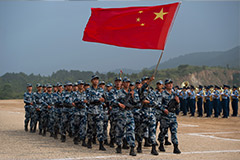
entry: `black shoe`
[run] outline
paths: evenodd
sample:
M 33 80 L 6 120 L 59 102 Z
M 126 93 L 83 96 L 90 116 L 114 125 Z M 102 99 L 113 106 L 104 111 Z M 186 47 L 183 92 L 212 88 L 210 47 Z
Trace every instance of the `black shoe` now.
M 54 136 L 53 133 L 50 133 L 50 137 L 53 137 Z
M 169 142 L 167 136 L 165 139 L 165 145 L 171 145 L 171 142 Z
M 57 134 L 56 132 L 54 135 L 54 139 L 58 139 Z
M 85 139 L 83 139 L 82 144 L 82 146 L 87 147 L 87 145 L 85 141 Z
M 72 138 L 73 136 L 72 132 L 69 132 L 69 137 Z
M 106 151 L 105 146 L 104 148 L 102 140 L 99 144 L 99 150 L 104 151 Z
M 107 140 L 104 140 L 104 144 L 106 145 L 110 145 L 109 144 Z
M 145 138 L 144 148 L 145 147 L 151 147 L 151 143 L 150 145 L 148 138 Z
M 163 143 L 160 143 L 159 149 L 161 152 L 165 152 L 164 146 Z
M 138 142 L 137 153 L 142 153 L 142 143 L 140 142 Z
M 66 140 L 66 136 L 62 135 L 61 138 L 61 142 L 65 142 Z
M 91 139 L 88 139 L 87 148 L 92 148 L 92 143 Z
M 127 143 L 127 141 L 124 137 L 123 142 L 122 150 L 123 149 L 129 149 L 129 147 Z
M 33 133 L 33 129 L 31 127 L 30 129 L 30 133 Z
M 174 148 L 173 153 L 178 154 L 182 153 L 181 152 L 178 147 L 178 144 L 174 144 Z
M 42 136 L 46 136 L 46 130 L 43 130 L 43 132 Z
M 27 133 L 28 129 L 27 125 L 25 125 L 25 126 L 25 130 Z
M 156 145 L 154 143 L 152 146 L 151 154 L 154 155 L 158 155 L 158 152 L 156 150 Z
M 39 130 L 39 135 L 42 135 L 42 129 Z
M 109 146 L 112 148 L 114 148 L 114 139 L 111 139 L 110 142 Z
M 78 138 L 76 136 L 73 140 L 75 145 L 78 145 Z
M 94 144 L 96 144 L 96 137 L 93 137 L 92 142 Z
M 136 154 L 134 150 L 134 147 L 131 147 L 129 155 L 134 156 L 136 156 Z
M 121 145 L 118 145 L 117 149 L 116 147 L 116 153 L 122 153 L 121 149 Z

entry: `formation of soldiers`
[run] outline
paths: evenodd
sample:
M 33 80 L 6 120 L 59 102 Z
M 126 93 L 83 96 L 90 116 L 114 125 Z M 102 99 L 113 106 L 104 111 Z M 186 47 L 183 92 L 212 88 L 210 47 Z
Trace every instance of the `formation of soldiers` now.
M 130 149 L 130 155 L 136 156 L 135 147 L 135 142 L 137 142 L 137 152 L 142 154 L 142 143 L 144 138 L 146 147 L 152 147 L 151 154 L 158 155 L 156 148 L 158 139 L 160 144 L 158 149 L 162 152 L 165 152 L 164 145 L 172 145 L 168 140 L 168 128 L 171 133 L 171 140 L 174 146 L 173 153 L 180 154 L 181 152 L 178 147 L 177 130 L 178 125 L 177 120 L 177 116 L 181 110 L 184 116 L 189 110 L 194 117 L 196 105 L 196 96 L 197 100 L 198 116 L 203 116 L 202 104 L 206 102 L 204 106 L 204 110 L 210 118 L 213 106 L 215 116 L 219 116 L 223 109 L 224 118 L 228 117 L 229 111 L 229 101 L 224 97 L 229 97 L 229 93 L 226 85 L 223 94 L 217 93 L 217 89 L 213 92 L 209 92 L 210 88 L 206 86 L 206 93 L 203 92 L 203 87 L 199 86 L 199 91 L 195 93 L 193 85 L 190 90 L 184 86 L 181 90 L 178 86 L 174 87 L 172 79 L 166 79 L 164 84 L 161 80 L 157 81 L 155 90 L 148 85 L 154 80 L 154 76 L 150 78 L 146 76 L 135 82 L 131 82 L 129 78 L 125 77 L 124 78 L 116 77 L 114 83 L 109 83 L 105 85 L 105 81 L 99 81 L 98 75 L 93 75 L 91 79 L 91 85 L 80 80 L 75 83 L 68 82 L 63 85 L 60 82 L 53 86 L 50 84 L 44 85 L 36 84 L 37 91 L 33 93 L 31 84 L 27 84 L 27 91 L 24 95 L 25 111 L 25 131 L 28 131 L 29 121 L 30 123 L 30 132 L 35 133 L 38 124 L 39 135 L 45 136 L 48 131 L 51 137 L 58 139 L 58 135 L 61 134 L 61 141 L 65 143 L 68 132 L 69 137 L 73 138 L 73 142 L 77 145 L 81 142 L 84 147 L 92 148 L 92 144 L 96 144 L 96 138 L 99 142 L 99 150 L 106 151 L 104 145 L 108 145 L 113 148 L 117 145 L 116 149 L 116 153 L 122 153 L 122 149 Z M 233 115 L 237 114 L 238 97 L 238 93 L 235 89 L 233 93 L 237 98 L 233 98 L 232 102 L 235 107 Z M 160 132 L 156 141 L 156 128 L 160 122 Z M 220 104 L 220 95 L 223 96 L 221 103 L 222 108 L 219 108 Z M 110 122 L 110 128 L 107 127 Z

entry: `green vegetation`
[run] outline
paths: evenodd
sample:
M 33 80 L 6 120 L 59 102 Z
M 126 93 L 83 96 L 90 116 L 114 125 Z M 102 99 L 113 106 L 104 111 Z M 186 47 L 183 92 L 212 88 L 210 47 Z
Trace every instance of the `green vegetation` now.
M 7 73 L 0 77 L 0 99 L 14 99 L 23 98 L 23 95 L 26 89 L 26 84 L 31 82 L 35 91 L 35 84 L 38 83 L 44 84 L 49 83 L 54 84 L 58 82 L 64 83 L 67 81 L 75 82 L 78 80 L 82 80 L 86 82 L 90 82 L 90 79 L 93 74 L 96 74 L 100 76 L 100 78 L 106 82 L 114 82 L 114 78 L 120 75 L 115 73 L 111 72 L 104 74 L 98 72 L 94 73 L 90 71 L 86 71 L 70 70 L 71 71 L 64 70 L 60 70 L 50 76 L 46 76 L 36 75 L 32 74 L 28 75 L 24 73 Z M 182 78 L 185 77 L 188 81 L 188 76 L 194 73 L 198 73 L 202 71 L 213 71 L 212 76 L 221 77 L 217 75 L 225 74 L 223 75 L 229 74 L 234 78 L 231 80 L 230 76 L 221 76 L 224 77 L 220 79 L 220 82 L 226 82 L 230 85 L 234 84 L 240 86 L 240 69 L 236 70 L 218 67 L 196 66 L 180 65 L 176 68 L 160 70 L 159 69 L 156 75 L 156 80 L 152 84 L 153 87 L 155 87 L 155 82 L 160 79 L 163 80 L 167 78 L 170 78 L 174 80 L 175 84 L 179 85 L 183 82 Z M 154 70 L 143 69 L 140 73 L 125 74 L 123 73 L 122 77 L 127 76 L 133 81 L 140 79 L 144 76 L 152 76 Z M 203 81 L 206 84 L 215 84 L 213 81 L 209 82 L 207 79 Z

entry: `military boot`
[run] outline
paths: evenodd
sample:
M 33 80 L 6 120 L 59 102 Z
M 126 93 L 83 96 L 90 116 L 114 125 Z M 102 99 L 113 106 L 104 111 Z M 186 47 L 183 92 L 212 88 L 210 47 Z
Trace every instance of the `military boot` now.
M 134 147 L 131 147 L 129 155 L 134 156 L 136 156 L 136 154 L 134 150 Z
M 92 148 L 92 140 L 90 139 L 88 139 L 87 147 L 90 148 Z
M 160 143 L 159 149 L 161 152 L 165 152 L 164 146 L 163 143 Z
M 137 153 L 142 153 L 142 143 L 140 142 L 138 142 Z
M 146 138 L 145 139 L 144 147 L 151 147 L 151 143 L 150 145 L 149 140 L 150 139 Z
M 152 144 L 152 148 L 151 153 L 153 155 L 158 155 L 158 152 L 156 150 L 156 145 L 154 144 Z
M 50 137 L 53 137 L 54 136 L 52 132 L 50 133 Z
M 110 142 L 109 146 L 112 148 L 114 148 L 114 139 L 111 139 Z
M 43 132 L 42 136 L 46 136 L 46 129 L 44 129 Z
M 78 145 L 78 138 L 76 137 L 75 136 L 73 140 L 75 145 Z
M 95 144 L 96 144 L 96 136 L 94 136 L 92 140 L 92 143 Z
M 61 142 L 65 142 L 66 140 L 66 136 L 62 135 L 61 136 Z
M 100 142 L 99 143 L 99 150 L 106 151 L 105 147 L 103 145 L 103 141 L 102 141 Z
M 165 145 L 171 145 L 171 142 L 168 141 L 168 137 L 165 137 Z
M 178 144 L 174 144 L 174 148 L 173 153 L 178 154 L 182 153 L 181 152 L 178 147 Z
M 42 129 L 39 130 L 39 135 L 42 135 Z
M 33 133 L 36 133 L 36 124 L 33 129 Z
M 105 141 L 104 139 L 104 144 L 107 145 L 109 145 L 107 138 Z
M 28 124 L 29 123 L 25 124 L 25 130 L 27 133 L 28 129 Z
M 57 135 L 59 134 L 55 133 L 54 135 L 54 139 L 58 139 Z
M 116 153 L 122 153 L 121 149 L 121 145 L 118 145 L 117 149 L 116 147 Z
M 127 143 L 127 141 L 124 137 L 123 142 L 122 150 L 123 149 L 129 149 L 129 147 Z
M 87 147 L 87 143 L 86 145 L 85 137 L 82 142 L 82 146 Z

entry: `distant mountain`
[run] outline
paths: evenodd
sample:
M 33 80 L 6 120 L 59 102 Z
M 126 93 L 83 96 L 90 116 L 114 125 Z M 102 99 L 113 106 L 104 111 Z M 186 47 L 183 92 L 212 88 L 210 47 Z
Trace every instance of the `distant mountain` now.
M 170 60 L 164 62 L 159 65 L 158 69 L 162 69 L 173 68 L 177 67 L 180 65 L 189 64 L 187 65 L 202 66 L 217 66 L 233 68 L 240 68 L 240 46 L 238 46 L 234 48 L 226 51 L 210 52 L 205 52 L 193 53 L 180 56 L 175 58 L 169 59 Z M 155 69 L 156 65 L 149 68 L 150 69 Z
M 109 72 L 118 73 L 116 74 L 120 73 L 120 70 L 122 70 L 123 74 L 127 74 L 138 73 L 142 71 L 140 70 L 136 70 L 125 68 L 121 69 L 117 69 L 109 71 Z

